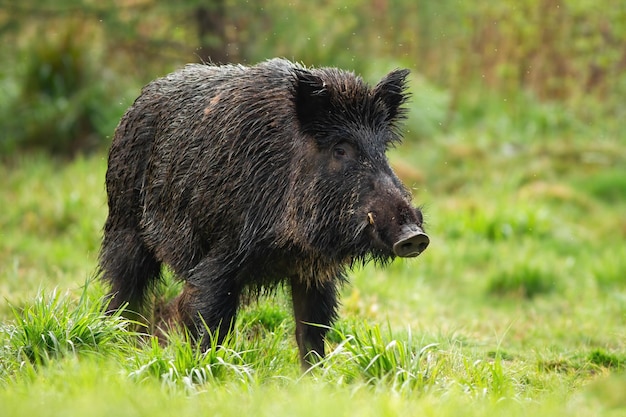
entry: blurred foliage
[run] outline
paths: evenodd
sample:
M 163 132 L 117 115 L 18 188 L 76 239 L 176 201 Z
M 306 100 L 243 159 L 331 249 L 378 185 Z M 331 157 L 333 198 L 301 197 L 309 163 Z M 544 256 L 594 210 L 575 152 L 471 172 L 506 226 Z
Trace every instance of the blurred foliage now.
M 56 36 L 37 40 L 28 48 L 28 55 L 24 57 L 24 67 L 21 74 L 21 88 L 9 107 L 11 113 L 6 115 L 5 140 L 3 147 L 10 148 L 43 148 L 54 154 L 71 154 L 96 147 L 101 137 L 105 136 L 115 125 L 110 123 L 117 115 L 116 111 L 113 115 L 108 111 L 111 107 L 102 75 L 102 70 L 96 68 L 92 54 L 76 37 L 80 29 L 70 26 Z
M 393 67 L 412 68 L 413 107 L 410 115 L 409 138 L 428 137 L 454 126 L 478 123 L 491 111 L 515 129 L 526 130 L 529 137 L 537 133 L 550 133 L 552 126 L 574 131 L 582 125 L 600 125 L 610 133 L 620 133 L 619 122 L 626 117 L 626 107 L 622 104 L 626 89 L 626 7 L 611 0 L 513 0 L 477 2 L 410 0 L 350 0 L 339 3 L 296 0 L 287 3 L 274 0 L 187 0 L 173 3 L 162 0 L 0 0 L 0 35 L 3 45 L 0 57 L 6 64 L 0 71 L 0 152 L 11 152 L 17 149 L 43 148 L 51 152 L 72 155 L 108 141 L 121 114 L 146 82 L 188 62 L 200 61 L 253 63 L 276 55 L 316 66 L 332 65 L 354 70 L 372 83 Z M 498 126 L 487 127 L 497 136 Z

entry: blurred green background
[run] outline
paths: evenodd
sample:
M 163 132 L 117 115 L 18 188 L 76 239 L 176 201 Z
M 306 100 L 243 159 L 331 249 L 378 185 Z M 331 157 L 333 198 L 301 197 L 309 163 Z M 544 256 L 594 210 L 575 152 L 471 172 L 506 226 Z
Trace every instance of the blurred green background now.
M 198 410 L 216 410 L 212 414 L 285 416 L 330 414 L 391 416 L 416 414 L 428 416 L 625 415 L 626 377 L 626 2 L 615 0 L 507 0 L 472 2 L 453 0 L 248 1 L 80 0 L 0 0 L 0 301 L 0 415 L 104 415 L 198 415 Z M 228 377 L 221 383 L 185 385 L 185 375 L 205 365 L 194 357 L 188 365 L 174 359 L 187 345 L 180 343 L 160 350 L 158 344 L 106 341 L 89 348 L 106 363 L 92 362 L 79 352 L 84 337 L 71 332 L 73 321 L 93 324 L 97 332 L 108 320 L 80 321 L 83 315 L 91 317 L 80 288 L 95 275 L 99 245 L 107 212 L 104 179 L 108 147 L 119 119 L 146 83 L 190 62 L 254 63 L 277 55 L 312 66 L 336 66 L 355 71 L 373 84 L 392 68 L 409 67 L 411 99 L 403 144 L 389 152 L 390 162 L 424 210 L 431 246 L 416 260 L 396 260 L 386 268 L 355 268 L 342 292 L 341 317 L 335 327 L 364 349 L 329 360 L 321 376 L 301 384 L 288 297 L 282 292 L 243 308 L 235 341 L 256 381 L 241 387 Z M 29 339 L 40 344 L 56 333 L 72 348 L 68 358 L 32 368 L 20 356 Z M 391 365 L 377 374 L 367 358 L 373 352 Z M 155 371 L 139 383 L 128 378 L 140 369 Z M 337 337 L 327 340 L 329 351 L 343 347 Z M 93 283 L 95 300 L 107 291 Z M 181 375 L 168 386 L 163 375 Z M 390 333 L 374 338 L 385 323 Z M 71 297 L 55 297 L 67 289 Z
M 0 5 L 0 60 L 0 151 L 3 156 L 36 149 L 63 156 L 106 148 L 119 118 L 145 83 L 190 62 L 242 63 L 251 64 L 278 55 L 313 66 L 337 66 L 355 71 L 372 83 L 393 67 L 406 67 L 412 70 L 413 105 L 406 139 L 418 141 L 467 127 L 484 129 L 485 134 L 499 136 L 507 142 L 552 134 L 573 135 L 592 131 L 598 134 L 619 135 L 626 112 L 626 5 L 612 0 L 508 0 L 479 2 L 410 0 L 291 1 L 191 0 L 172 2 L 161 0 L 1 0 Z

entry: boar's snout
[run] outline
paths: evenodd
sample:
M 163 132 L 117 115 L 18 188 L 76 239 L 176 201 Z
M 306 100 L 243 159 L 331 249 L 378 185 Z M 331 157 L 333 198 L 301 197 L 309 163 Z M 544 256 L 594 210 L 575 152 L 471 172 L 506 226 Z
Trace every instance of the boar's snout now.
M 421 254 L 428 247 L 430 240 L 427 234 L 423 232 L 421 228 L 413 224 L 408 225 L 403 225 L 398 241 L 393 244 L 393 251 L 396 256 L 403 257 L 415 257 Z

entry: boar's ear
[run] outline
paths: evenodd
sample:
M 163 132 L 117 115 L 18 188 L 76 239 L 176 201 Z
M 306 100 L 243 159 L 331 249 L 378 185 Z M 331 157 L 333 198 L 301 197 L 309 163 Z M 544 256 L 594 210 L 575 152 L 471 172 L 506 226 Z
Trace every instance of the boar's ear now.
M 385 76 L 373 89 L 373 95 L 375 100 L 380 100 L 385 106 L 388 112 L 387 119 L 388 121 L 392 121 L 398 117 L 403 115 L 403 110 L 400 106 L 407 100 L 408 96 L 406 92 L 406 79 L 410 71 L 407 69 L 396 69 Z
M 319 77 L 304 69 L 296 69 L 296 76 L 297 80 L 295 101 L 298 118 L 303 126 L 315 120 L 319 114 L 323 112 L 328 107 L 329 99 L 329 93 L 323 80 Z

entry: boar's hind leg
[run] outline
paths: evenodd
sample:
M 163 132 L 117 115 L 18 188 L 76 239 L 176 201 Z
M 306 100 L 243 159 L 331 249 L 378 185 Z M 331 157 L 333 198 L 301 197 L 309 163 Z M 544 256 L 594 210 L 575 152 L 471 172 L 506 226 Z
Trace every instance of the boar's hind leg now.
M 311 283 L 296 277 L 291 280 L 292 297 L 296 329 L 296 339 L 299 349 L 302 368 L 307 369 L 319 358 L 324 358 L 324 337 L 337 315 L 337 290 L 336 283 L 329 281 L 322 284 Z
M 235 274 L 221 262 L 211 258 L 207 258 L 199 263 L 188 276 L 184 296 L 178 306 L 179 313 L 183 323 L 196 339 L 202 338 L 201 343 L 202 348 L 206 350 L 210 348 L 213 341 L 220 345 L 233 326 L 236 316 L 241 290 L 236 281 Z M 207 331 L 211 332 L 209 336 L 206 335 Z
M 155 279 L 160 275 L 161 265 L 154 256 L 145 246 L 134 229 L 129 229 L 122 231 L 107 231 L 105 234 L 100 255 L 100 268 L 102 275 L 102 279 L 111 284 L 109 310 L 114 311 L 128 303 L 127 310 L 138 313 L 144 299 L 146 290 Z

